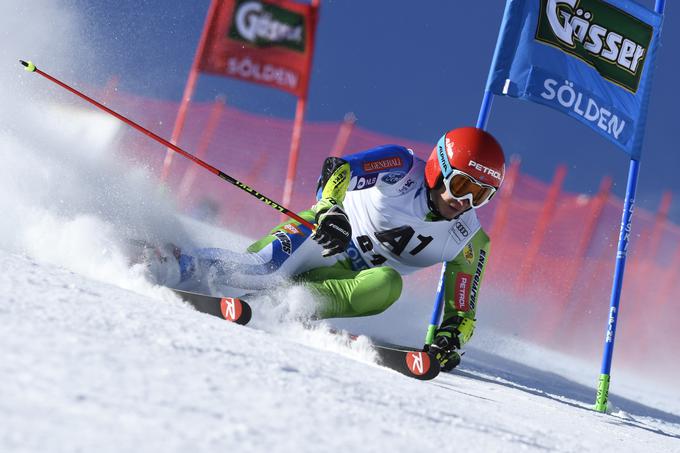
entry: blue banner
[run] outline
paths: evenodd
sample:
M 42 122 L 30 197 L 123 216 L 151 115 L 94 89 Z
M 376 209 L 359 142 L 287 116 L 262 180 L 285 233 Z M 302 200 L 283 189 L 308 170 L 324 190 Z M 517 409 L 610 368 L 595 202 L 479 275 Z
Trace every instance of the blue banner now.
M 561 111 L 585 124 L 639 160 L 645 127 L 646 109 L 654 66 L 654 58 L 660 35 L 662 16 L 630 0 L 508 0 L 486 89 L 497 95 L 505 95 L 539 103 Z

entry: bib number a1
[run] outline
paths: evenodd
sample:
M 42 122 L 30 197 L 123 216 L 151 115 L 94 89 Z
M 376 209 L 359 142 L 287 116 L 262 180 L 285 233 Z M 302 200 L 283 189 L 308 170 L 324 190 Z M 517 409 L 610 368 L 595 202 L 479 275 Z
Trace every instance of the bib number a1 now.
M 395 228 L 374 233 L 376 239 L 396 256 L 401 256 L 416 233 L 412 226 L 404 225 Z M 423 251 L 433 240 L 433 236 L 424 236 L 418 233 L 417 238 L 419 242 L 414 248 L 408 251 L 410 255 L 414 256 Z M 374 250 L 374 245 L 371 239 L 368 235 L 363 235 L 356 238 L 358 244 L 363 253 L 368 253 Z M 386 261 L 385 257 L 376 253 L 372 253 L 371 265 L 378 266 L 382 264 Z

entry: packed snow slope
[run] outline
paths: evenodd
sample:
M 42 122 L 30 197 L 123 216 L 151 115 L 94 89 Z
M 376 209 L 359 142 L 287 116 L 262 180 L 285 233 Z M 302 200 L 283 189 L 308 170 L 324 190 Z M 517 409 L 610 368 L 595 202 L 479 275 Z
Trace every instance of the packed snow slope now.
M 615 411 L 607 416 L 592 411 L 593 390 L 562 376 L 481 351 L 469 351 L 461 368 L 430 382 L 415 381 L 373 364 L 366 343 L 348 345 L 321 327 L 307 332 L 294 323 L 255 322 L 256 328 L 239 326 L 197 312 L 162 289 L 149 287 L 141 294 L 24 256 L 1 251 L 0 352 L 0 452 L 141 451 L 191 452 L 204 451 L 435 451 L 548 451 L 571 452 L 599 451 L 680 452 L 680 416 L 678 412 L 614 395 Z M 530 351 L 517 349 L 517 356 Z

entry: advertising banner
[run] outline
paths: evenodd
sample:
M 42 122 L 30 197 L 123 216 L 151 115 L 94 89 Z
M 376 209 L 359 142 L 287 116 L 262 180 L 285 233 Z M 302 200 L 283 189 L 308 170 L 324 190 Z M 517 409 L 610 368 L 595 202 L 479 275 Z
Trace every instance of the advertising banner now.
M 498 95 L 505 95 L 539 103 L 558 110 L 582 122 L 630 154 L 634 159 L 639 159 L 645 123 L 647 99 L 649 93 L 655 51 L 659 41 L 662 16 L 630 0 L 508 0 L 491 71 L 487 83 L 487 89 Z
M 232 77 L 280 89 L 301 97 L 306 97 L 317 16 L 317 8 L 311 5 L 287 0 L 222 0 L 218 5 L 209 25 L 205 48 L 199 62 L 198 69 L 203 72 Z

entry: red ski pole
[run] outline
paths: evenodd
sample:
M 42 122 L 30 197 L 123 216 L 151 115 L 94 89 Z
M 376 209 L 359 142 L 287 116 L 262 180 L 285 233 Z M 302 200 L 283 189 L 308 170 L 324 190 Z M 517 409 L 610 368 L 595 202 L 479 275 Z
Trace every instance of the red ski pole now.
M 42 76 L 115 117 L 160 143 L 213 173 L 224 180 L 252 195 L 261 201 L 282 213 L 290 217 L 303 225 L 313 231 L 315 229 L 314 225 L 283 206 L 277 203 L 243 183 L 196 157 L 131 120 L 107 107 L 50 75 L 38 69 L 32 62 L 28 61 L 19 60 L 27 72 L 34 72 Z

